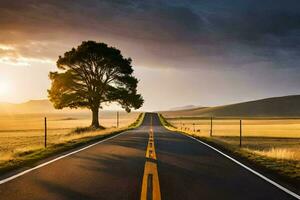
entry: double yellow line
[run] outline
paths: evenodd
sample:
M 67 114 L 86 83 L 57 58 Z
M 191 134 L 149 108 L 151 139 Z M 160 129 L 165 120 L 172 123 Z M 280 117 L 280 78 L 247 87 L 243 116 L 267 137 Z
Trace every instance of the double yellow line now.
M 141 200 L 161 200 L 161 195 L 160 190 L 158 173 L 157 166 L 157 161 L 154 142 L 154 138 L 152 122 L 152 116 L 151 114 L 150 123 L 150 128 L 149 135 L 148 144 L 146 152 L 146 160 L 143 177 L 142 184 Z

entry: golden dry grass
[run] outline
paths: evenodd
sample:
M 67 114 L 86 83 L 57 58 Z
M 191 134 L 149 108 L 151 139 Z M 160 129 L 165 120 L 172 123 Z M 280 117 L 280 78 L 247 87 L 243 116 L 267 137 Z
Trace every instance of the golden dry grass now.
M 11 160 L 18 156 L 22 156 L 23 154 L 27 154 L 33 151 L 44 148 L 44 114 L 17 114 L 13 115 L 0 115 L 0 163 L 9 160 Z M 139 113 L 135 112 L 129 114 L 122 112 L 120 113 L 119 128 L 116 128 L 116 112 L 100 112 L 100 124 L 108 128 L 103 130 L 86 132 L 76 134 L 71 132 L 76 128 L 89 126 L 91 119 L 90 115 L 86 113 L 80 114 L 70 114 L 66 113 L 62 114 L 47 114 L 48 133 L 47 142 L 48 146 L 55 144 L 62 144 L 66 142 L 76 140 L 81 138 L 85 138 L 102 135 L 105 135 L 112 132 L 123 129 L 133 123 L 138 117 Z
M 262 150 L 244 149 L 262 156 L 270 157 L 271 158 L 282 159 L 299 161 L 300 160 L 300 156 L 299 149 L 295 148 L 273 148 L 266 150 Z
M 257 164 L 259 166 L 263 167 L 279 174 L 285 177 L 293 182 L 300 182 L 300 142 L 299 138 L 270 137 L 258 137 L 253 136 L 243 137 L 243 145 L 241 149 L 239 146 L 239 137 L 235 136 L 217 136 L 209 137 L 198 132 L 194 132 L 193 130 L 183 130 L 179 129 L 171 124 L 170 122 L 160 115 L 159 115 L 161 123 L 168 129 L 172 131 L 178 131 L 200 138 L 206 142 L 211 143 L 218 146 L 221 146 L 226 149 L 232 153 Z
M 26 131 L 31 132 L 31 131 L 40 130 L 44 128 L 44 117 L 47 117 L 48 125 L 50 129 L 68 129 L 78 127 L 85 127 L 91 124 L 91 114 L 83 112 L 84 113 L 69 113 L 71 114 L 65 113 L 61 113 L 53 114 L 55 113 L 47 114 L 24 114 L 0 115 L 0 132 L 12 131 L 13 132 L 22 132 Z M 100 113 L 100 124 L 106 127 L 116 126 L 116 112 L 107 112 L 103 111 L 105 112 Z M 130 124 L 133 119 L 137 117 L 139 113 L 135 112 L 130 113 L 120 112 L 120 126 L 126 126 Z
M 243 121 L 242 131 L 243 139 L 242 143 L 245 150 L 256 154 L 262 156 L 278 159 L 300 161 L 300 119 L 248 119 Z M 239 135 L 240 131 L 239 120 L 223 119 L 218 120 L 213 120 L 213 139 L 234 146 L 239 146 Z M 171 118 L 166 120 L 179 130 L 181 130 L 187 133 L 208 138 L 210 131 L 210 120 L 188 119 L 177 119 Z
M 297 138 L 300 138 L 300 119 L 257 119 L 259 120 L 252 119 L 242 120 L 242 132 L 244 136 L 267 137 Z M 195 131 L 204 136 L 209 135 L 210 129 L 210 120 L 202 119 L 179 119 L 169 118 L 168 121 L 177 128 L 186 130 L 193 131 L 195 126 Z M 240 131 L 239 120 L 233 119 L 213 119 L 213 135 L 218 136 L 239 136 Z

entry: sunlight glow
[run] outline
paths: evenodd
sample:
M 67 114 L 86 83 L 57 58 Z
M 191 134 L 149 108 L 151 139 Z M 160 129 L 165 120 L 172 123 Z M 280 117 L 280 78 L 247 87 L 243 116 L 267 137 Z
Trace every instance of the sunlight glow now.
M 0 96 L 3 96 L 9 94 L 9 92 L 11 88 L 11 87 L 8 81 L 0 80 Z

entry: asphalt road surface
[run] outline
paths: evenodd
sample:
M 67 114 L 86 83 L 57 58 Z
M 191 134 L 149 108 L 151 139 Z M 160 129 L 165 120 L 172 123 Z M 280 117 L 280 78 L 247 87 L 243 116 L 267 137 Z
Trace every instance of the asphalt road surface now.
M 93 199 L 116 200 L 127 199 L 131 200 L 141 199 L 142 185 L 149 183 L 145 190 L 152 190 L 157 186 L 162 200 L 185 200 L 194 199 L 205 200 L 224 199 L 233 200 L 237 199 L 248 200 L 257 200 L 261 199 L 268 200 L 275 200 L 295 199 L 272 185 L 202 144 L 181 134 L 168 131 L 161 125 L 156 114 L 146 114 L 143 124 L 140 128 L 125 132 L 118 136 L 87 149 L 59 160 L 0 185 L 0 200 L 37 200 Z M 153 134 L 155 150 L 155 160 L 146 158 L 146 151 L 149 147 L 151 123 L 153 126 Z M 151 165 L 148 171 L 155 170 L 158 175 L 158 181 L 155 176 L 145 177 L 144 170 L 148 164 Z M 146 191 L 147 199 L 154 199 L 158 197 Z M 147 181 L 142 180 L 147 177 Z M 145 164 L 148 161 L 152 163 Z

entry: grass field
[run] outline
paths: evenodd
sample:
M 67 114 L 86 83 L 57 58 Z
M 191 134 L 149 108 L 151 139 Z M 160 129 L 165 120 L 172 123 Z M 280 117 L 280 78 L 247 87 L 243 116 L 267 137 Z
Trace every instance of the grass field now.
M 184 120 L 179 118 L 166 118 L 160 117 L 163 124 L 171 130 L 184 132 L 202 140 L 226 149 L 233 153 L 238 155 L 275 172 L 281 174 L 281 175 L 299 183 L 300 179 L 300 119 L 271 119 L 245 120 L 243 127 L 242 148 L 239 147 L 239 120 L 213 120 L 213 136 L 209 137 L 210 127 L 210 120 L 199 120 L 199 118 L 189 118 Z
M 249 137 L 270 137 L 293 138 L 300 138 L 300 119 L 249 119 L 245 120 L 242 120 L 242 135 Z M 186 129 L 191 131 L 195 131 L 204 136 L 208 136 L 210 132 L 210 119 L 196 119 L 188 118 L 190 119 L 170 118 L 166 119 L 173 125 L 181 129 L 181 128 Z M 213 136 L 239 136 L 240 130 L 240 121 L 236 119 L 213 119 Z
M 0 115 L 0 163 L 7 161 L 39 149 L 44 148 L 44 114 L 15 114 L 13 115 Z M 120 112 L 119 128 L 116 128 L 116 112 L 100 112 L 100 124 L 106 128 L 105 130 L 97 131 L 91 131 L 77 134 L 72 132 L 79 127 L 86 127 L 90 125 L 91 121 L 90 113 L 71 113 L 47 114 L 48 138 L 48 147 L 54 144 L 58 144 L 82 138 L 108 134 L 108 133 L 127 127 L 137 119 L 139 113 L 135 112 L 130 113 Z
M 263 156 L 279 159 L 283 159 L 300 161 L 300 119 L 248 119 L 242 121 L 242 147 L 248 151 Z M 239 120 L 233 119 L 213 119 L 213 139 L 235 146 L 239 146 L 240 123 Z M 207 137 L 210 135 L 210 120 L 193 118 L 186 119 L 174 118 L 167 118 L 168 122 L 178 129 L 185 131 L 198 136 Z

